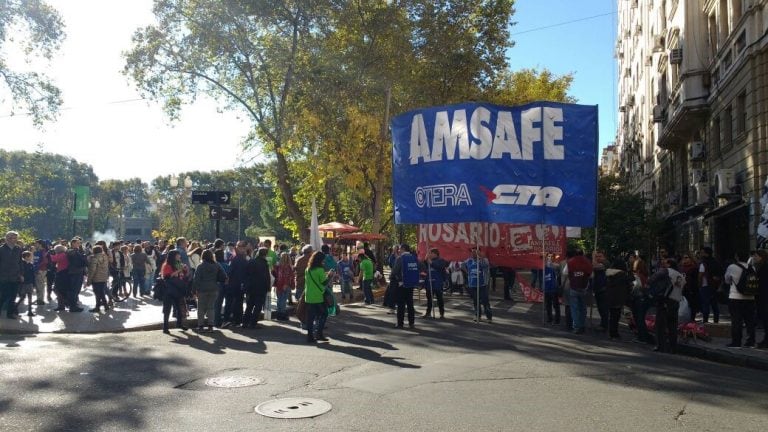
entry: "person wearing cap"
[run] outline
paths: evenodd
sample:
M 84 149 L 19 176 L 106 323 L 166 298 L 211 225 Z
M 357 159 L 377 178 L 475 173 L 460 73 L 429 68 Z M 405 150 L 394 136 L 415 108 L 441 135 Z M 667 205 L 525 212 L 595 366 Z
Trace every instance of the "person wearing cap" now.
M 403 328 L 405 314 L 407 308 L 408 319 L 410 328 L 415 328 L 415 311 L 413 301 L 413 292 L 414 288 L 418 288 L 419 282 L 419 264 L 417 258 L 412 254 L 409 246 L 405 244 L 400 247 L 402 252 L 396 261 L 392 271 L 397 277 L 398 283 L 396 295 L 397 303 L 397 323 L 396 328 Z

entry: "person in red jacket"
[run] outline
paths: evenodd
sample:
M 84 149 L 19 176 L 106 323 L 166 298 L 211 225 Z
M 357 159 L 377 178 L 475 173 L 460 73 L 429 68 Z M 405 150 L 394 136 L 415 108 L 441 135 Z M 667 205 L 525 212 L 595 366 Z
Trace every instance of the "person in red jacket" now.
M 569 284 L 570 282 L 570 305 L 573 322 L 573 334 L 581 334 L 585 332 L 586 310 L 586 306 L 585 299 L 589 282 L 593 269 L 592 264 L 580 249 L 575 255 L 567 261 Z

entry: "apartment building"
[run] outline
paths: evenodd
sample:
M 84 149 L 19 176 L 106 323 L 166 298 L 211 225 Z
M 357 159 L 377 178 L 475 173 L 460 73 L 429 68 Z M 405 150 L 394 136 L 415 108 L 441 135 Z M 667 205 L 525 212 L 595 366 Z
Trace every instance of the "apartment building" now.
M 667 224 L 661 243 L 678 253 L 697 250 L 703 246 L 712 246 L 719 258 L 731 258 L 735 251 L 756 248 L 756 231 L 762 212 L 760 199 L 768 174 L 768 39 L 768 0 L 618 0 L 618 26 L 616 53 L 619 69 L 619 122 L 616 140 L 619 156 L 619 170 L 634 192 L 638 192 Z

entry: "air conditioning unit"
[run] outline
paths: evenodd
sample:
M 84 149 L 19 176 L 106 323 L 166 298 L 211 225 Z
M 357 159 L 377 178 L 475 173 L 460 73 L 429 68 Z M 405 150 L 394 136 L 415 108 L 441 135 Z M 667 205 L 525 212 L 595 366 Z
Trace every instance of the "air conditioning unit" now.
M 697 183 L 701 183 L 706 181 L 706 177 L 705 172 L 703 169 L 691 169 L 690 172 L 690 180 L 689 184 L 693 186 L 697 184 Z
M 703 160 L 705 156 L 705 149 L 703 141 L 694 141 L 690 143 L 689 154 L 689 160 L 694 161 Z
M 635 32 L 638 33 L 642 33 L 642 25 L 638 23 L 637 25 L 636 23 Z
M 619 112 L 626 112 L 626 107 L 625 105 L 621 105 L 619 108 Z
M 652 51 L 655 52 L 663 52 L 665 47 L 664 46 L 665 42 L 664 40 L 664 36 L 660 35 L 654 35 L 653 38 L 653 46 Z
M 653 121 L 656 122 L 661 122 L 664 120 L 664 116 L 663 107 L 660 105 L 655 105 L 652 110 L 653 112 Z
M 670 50 L 669 60 L 670 64 L 681 64 L 682 62 L 683 56 L 683 52 L 682 48 L 678 48 Z
M 631 75 L 631 68 L 625 68 L 624 72 L 624 76 L 626 77 L 630 77 Z
M 692 201 L 697 205 L 703 205 L 708 203 L 709 199 L 709 184 L 706 182 L 696 183 L 693 187 L 695 193 Z
M 630 106 L 634 106 L 635 100 L 635 99 L 634 95 L 633 95 L 628 96 L 628 97 L 626 105 L 632 107 Z
M 718 197 L 722 197 L 727 196 L 733 194 L 733 188 L 735 184 L 735 175 L 733 170 L 729 169 L 720 169 L 715 172 L 714 178 L 715 186 L 715 191 Z

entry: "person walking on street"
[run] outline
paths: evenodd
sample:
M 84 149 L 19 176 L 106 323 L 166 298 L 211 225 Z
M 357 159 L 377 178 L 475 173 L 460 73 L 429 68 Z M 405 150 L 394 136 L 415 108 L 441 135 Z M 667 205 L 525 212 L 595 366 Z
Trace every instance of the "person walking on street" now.
M 474 320 L 479 322 L 481 318 L 481 312 L 484 311 L 488 321 L 492 323 L 492 313 L 490 305 L 488 289 L 489 264 L 488 259 L 480 255 L 478 249 L 471 249 L 471 256 L 463 265 L 468 276 L 467 285 L 467 290 L 473 301 L 475 315 Z M 479 304 L 478 301 L 478 289 L 479 291 Z
M 166 287 L 163 299 L 163 332 L 169 335 L 169 317 L 172 309 L 176 309 L 177 327 L 183 331 L 189 330 L 184 325 L 184 313 L 183 302 L 185 297 L 189 271 L 188 267 L 181 262 L 181 258 L 178 250 L 173 250 L 168 253 L 166 260 L 161 269 L 161 275 L 165 281 Z
M 327 283 L 329 278 L 333 276 L 334 271 L 325 272 L 323 264 L 326 256 L 320 251 L 312 253 L 309 259 L 309 263 L 304 276 L 305 286 L 303 291 L 304 293 L 307 312 L 306 326 L 307 332 L 307 342 L 310 343 L 329 340 L 323 335 L 323 330 L 327 315 L 327 308 L 325 304 L 324 297 Z
M 88 268 L 87 281 L 88 285 L 92 286 L 96 302 L 95 307 L 89 312 L 100 312 L 100 308 L 103 306 L 105 311 L 109 310 L 109 306 L 106 295 L 107 289 L 107 283 L 109 279 L 109 265 L 108 258 L 102 246 L 98 244 L 93 247 L 92 254 L 88 260 Z
M 374 298 L 372 289 L 372 285 L 374 281 L 374 264 L 368 256 L 364 253 L 359 253 L 358 257 L 360 261 L 360 274 L 361 282 L 364 298 L 364 303 L 371 306 L 374 302 Z
M 744 347 L 754 347 L 756 340 L 755 311 L 755 299 L 754 295 L 749 295 L 746 289 L 747 278 L 750 273 L 754 273 L 754 269 L 746 263 L 748 257 L 746 253 L 739 251 L 734 256 L 735 262 L 727 267 L 724 277 L 725 283 L 729 285 L 729 311 L 731 315 L 731 343 L 727 345 L 729 347 L 738 348 L 742 346 L 743 334 L 744 327 L 746 327 L 747 337 Z
M 593 270 L 592 262 L 584 256 L 583 252 L 579 250 L 574 257 L 568 260 L 568 277 L 570 284 L 570 304 L 573 322 L 573 334 L 583 334 L 585 331 L 586 317 L 586 304 L 585 299 L 587 292 L 589 280 Z
M 197 308 L 197 328 L 198 332 L 213 331 L 214 322 L 215 318 L 214 313 L 214 306 L 216 298 L 219 292 L 219 284 L 226 282 L 226 275 L 222 267 L 215 261 L 213 251 L 209 249 L 202 252 L 201 261 L 198 265 L 193 277 L 192 290 L 197 296 L 198 301 Z
M 763 339 L 756 347 L 764 349 L 768 347 L 768 252 L 762 249 L 756 251 L 753 257 L 753 265 L 757 274 L 759 286 L 759 292 L 756 298 L 756 306 L 758 310 L 757 315 L 762 321 L 764 334 Z
M 703 323 L 708 323 L 711 309 L 715 323 L 718 323 L 720 314 L 718 302 L 715 296 L 716 292 L 721 285 L 723 273 L 719 264 L 713 256 L 713 250 L 709 247 L 703 247 L 701 250 L 701 261 L 699 267 L 698 282 L 700 297 L 700 303 L 703 319 Z
M 413 292 L 414 288 L 418 288 L 419 282 L 419 264 L 415 255 L 411 254 L 411 250 L 409 246 L 405 244 L 400 247 L 402 254 L 396 259 L 392 273 L 397 275 L 398 284 L 396 293 L 397 305 L 397 321 L 396 328 L 403 328 L 406 311 L 408 316 L 409 328 L 413 329 L 415 326 L 415 311 L 413 301 Z
M 21 254 L 22 250 L 18 243 L 18 232 L 10 231 L 5 234 L 5 243 L 0 248 L 0 315 L 5 309 L 7 318 L 12 319 L 17 319 L 18 315 L 15 309 L 15 301 L 19 291 L 19 287 L 23 280 L 23 271 Z
M 267 291 L 271 289 L 271 285 L 270 266 L 267 258 L 269 250 L 265 247 L 260 247 L 255 256 L 249 261 L 246 267 L 245 279 L 246 303 L 246 308 L 241 327 L 253 329 L 257 328 L 261 312 L 265 305 Z
M 558 269 L 551 259 L 551 256 L 547 255 L 544 273 L 544 281 L 543 285 L 544 301 L 547 317 L 547 323 L 556 325 L 560 324 L 561 318 L 561 314 L 559 300 L 557 274 Z
M 631 291 L 633 279 L 627 271 L 627 264 L 622 260 L 615 260 L 612 265 L 606 272 L 606 302 L 609 312 L 609 321 L 608 330 L 610 339 L 620 339 L 618 329 L 623 308 L 629 298 Z
M 423 317 L 427 318 L 431 317 L 433 305 L 433 298 L 436 299 L 440 319 L 444 319 L 444 307 L 443 288 L 447 274 L 448 262 L 440 257 L 438 248 L 432 248 L 429 252 L 426 260 L 427 274 L 426 282 L 427 304 L 427 310 Z

